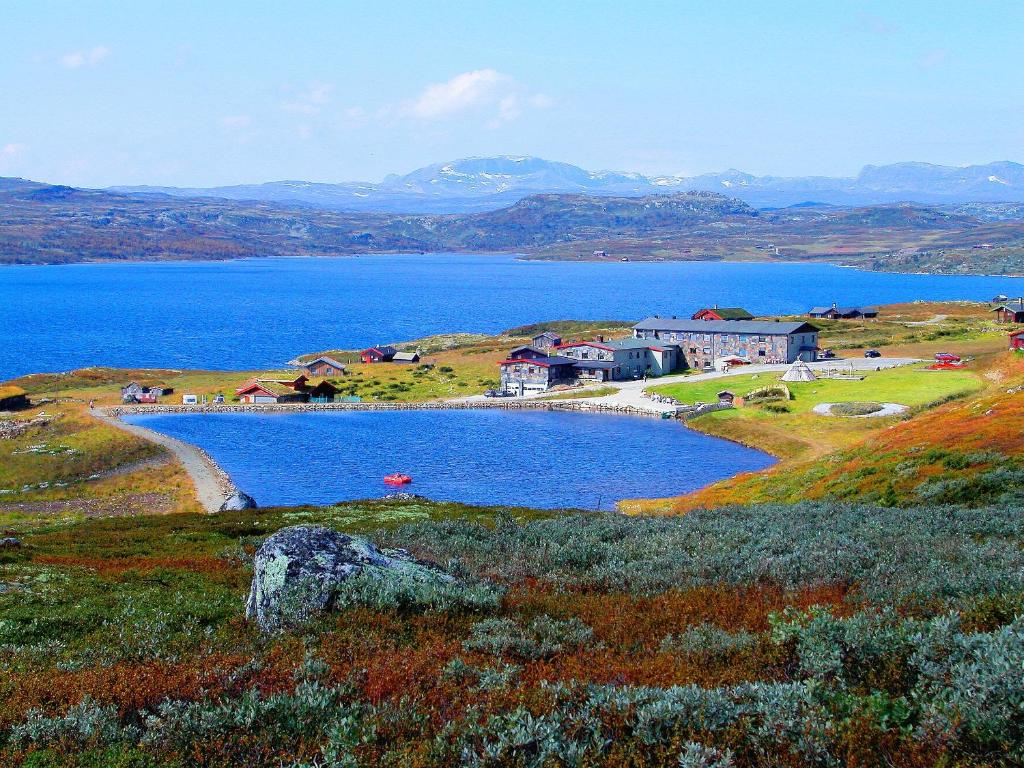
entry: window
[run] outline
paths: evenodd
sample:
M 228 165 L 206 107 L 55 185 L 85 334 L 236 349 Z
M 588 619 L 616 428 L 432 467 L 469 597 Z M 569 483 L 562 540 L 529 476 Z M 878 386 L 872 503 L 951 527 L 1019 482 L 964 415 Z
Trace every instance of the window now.
M 761 357 L 765 357 L 766 355 L 766 351 L 763 349 L 762 349 L 758 351 L 758 356 Z

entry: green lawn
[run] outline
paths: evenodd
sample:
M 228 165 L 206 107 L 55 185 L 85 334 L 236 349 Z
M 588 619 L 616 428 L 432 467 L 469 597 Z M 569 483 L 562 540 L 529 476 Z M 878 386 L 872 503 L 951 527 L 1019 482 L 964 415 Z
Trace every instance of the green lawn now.
M 812 382 L 792 382 L 787 384 L 794 397 L 789 406 L 794 413 L 809 411 L 814 405 L 824 402 L 844 402 L 861 401 L 892 402 L 911 406 L 927 404 L 951 395 L 981 389 L 982 383 L 977 374 L 969 371 L 925 371 L 921 365 L 864 373 L 865 379 L 858 381 L 851 381 L 822 379 Z M 654 391 L 671 396 L 684 403 L 713 402 L 717 399 L 717 392 L 726 389 L 741 397 L 753 390 L 780 381 L 782 374 L 778 372 L 762 372 L 695 382 L 689 382 L 653 387 Z

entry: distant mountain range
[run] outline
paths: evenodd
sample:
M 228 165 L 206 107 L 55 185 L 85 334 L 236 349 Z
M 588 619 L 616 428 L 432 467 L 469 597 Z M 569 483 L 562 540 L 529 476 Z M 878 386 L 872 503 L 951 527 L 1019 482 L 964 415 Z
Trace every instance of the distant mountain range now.
M 696 176 L 645 176 L 641 174 L 586 170 L 570 164 L 517 155 L 466 159 L 430 165 L 405 175 L 390 175 L 380 183 L 360 182 L 324 183 L 289 181 L 207 188 L 142 186 L 114 187 L 111 192 L 272 202 L 334 210 L 403 213 L 462 213 L 500 209 L 532 194 L 578 194 L 629 197 L 692 191 L 720 192 L 758 208 L 775 208 L 807 203 L 848 206 L 859 206 L 908 201 L 931 204 L 949 204 L 979 202 L 1024 203 L 1024 165 L 1007 161 L 964 167 L 952 167 L 914 162 L 865 167 L 855 178 L 755 176 L 735 170 Z
M 708 191 L 668 192 L 639 196 L 569 193 L 532 194 L 500 209 L 443 215 L 333 210 L 306 204 L 89 190 L 0 177 L 0 263 L 46 264 L 106 260 L 228 259 L 235 258 L 441 252 L 513 253 L 544 259 L 661 260 L 821 260 L 894 271 L 1024 274 L 1024 205 L 1010 202 L 925 205 L 914 203 L 844 206 L 815 203 L 776 209 L 757 208 L 734 197 Z

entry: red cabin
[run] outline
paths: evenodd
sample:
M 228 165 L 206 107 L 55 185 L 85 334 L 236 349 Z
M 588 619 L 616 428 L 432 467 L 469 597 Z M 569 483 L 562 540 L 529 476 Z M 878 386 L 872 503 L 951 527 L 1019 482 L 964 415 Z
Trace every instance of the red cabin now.
M 1024 330 L 1016 331 L 1009 335 L 1009 348 L 1012 350 L 1024 350 Z

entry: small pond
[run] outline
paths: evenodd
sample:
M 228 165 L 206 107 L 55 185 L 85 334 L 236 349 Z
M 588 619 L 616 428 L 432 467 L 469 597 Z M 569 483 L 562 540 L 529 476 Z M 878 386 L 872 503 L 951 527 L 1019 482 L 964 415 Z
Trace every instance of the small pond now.
M 380 497 L 395 490 L 383 483 L 383 476 L 393 472 L 408 473 L 415 481 L 403 489 L 433 499 L 470 503 L 555 508 L 612 509 L 619 499 L 677 496 L 741 472 L 763 469 L 774 461 L 762 452 L 696 432 L 675 421 L 633 416 L 551 411 L 502 411 L 482 409 L 276 413 L 166 414 L 132 416 L 125 419 L 200 446 L 229 473 L 239 487 L 256 498 L 261 506 L 331 503 L 346 500 Z

